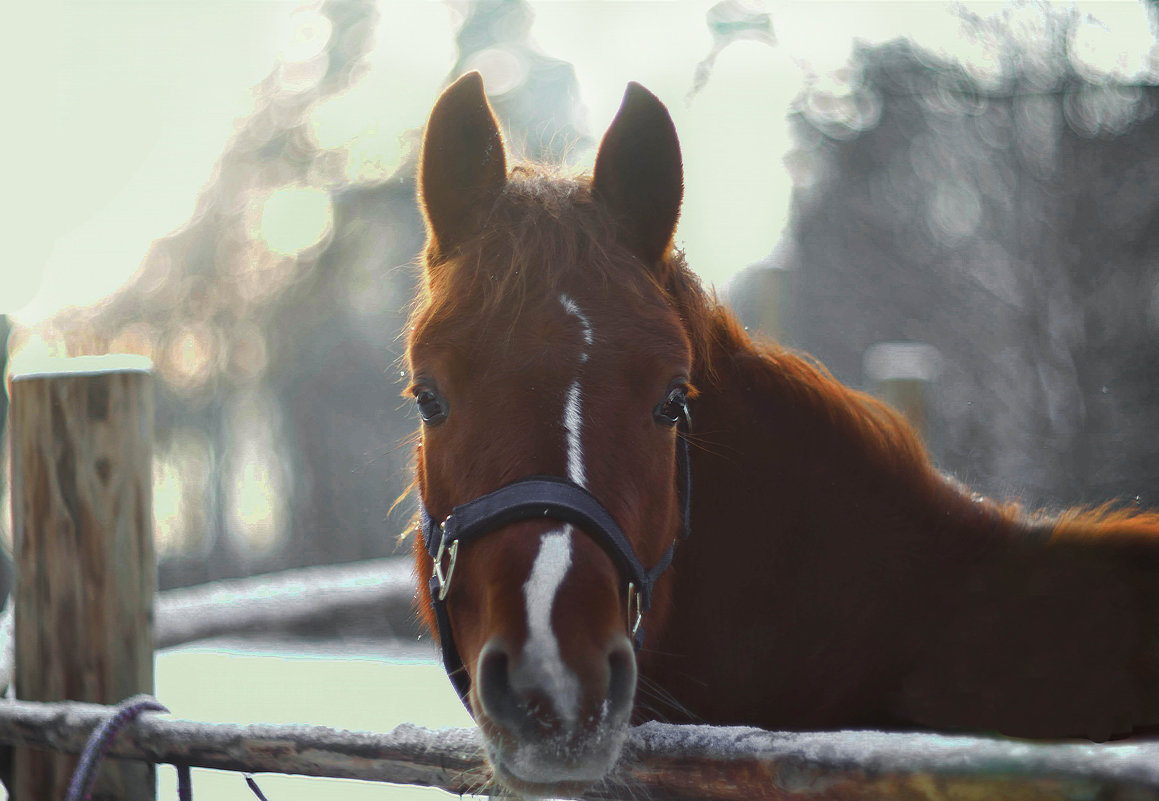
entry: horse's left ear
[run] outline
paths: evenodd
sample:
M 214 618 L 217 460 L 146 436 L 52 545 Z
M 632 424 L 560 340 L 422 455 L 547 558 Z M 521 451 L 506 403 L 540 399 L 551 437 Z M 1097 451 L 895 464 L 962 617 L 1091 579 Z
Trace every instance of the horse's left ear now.
M 620 109 L 600 144 L 592 180 L 592 193 L 610 208 L 614 216 L 622 222 L 625 241 L 648 265 L 657 262 L 670 247 L 679 216 L 683 193 L 683 174 L 681 152 L 674 124 L 666 108 L 658 98 L 638 83 L 628 84 Z

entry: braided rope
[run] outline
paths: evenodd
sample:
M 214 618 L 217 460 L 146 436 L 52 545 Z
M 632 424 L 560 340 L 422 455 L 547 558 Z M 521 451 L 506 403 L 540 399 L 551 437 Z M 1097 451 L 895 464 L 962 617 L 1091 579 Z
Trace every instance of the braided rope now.
M 100 724 L 89 737 L 70 782 L 65 801 L 88 801 L 99 768 L 106 756 L 113 739 L 125 724 L 137 718 L 142 712 L 149 711 L 169 712 L 167 708 L 150 696 L 138 695 L 125 700 L 119 705 L 119 711 Z M 186 797 L 180 801 L 190 801 Z
M 269 801 L 262 792 L 251 775 L 249 774 L 245 774 L 245 780 L 248 787 L 250 788 L 260 801 Z
M 100 767 L 107 756 L 108 749 L 125 724 L 134 720 L 145 711 L 170 712 L 167 708 L 150 695 L 136 695 L 118 704 L 118 712 L 101 723 L 89 737 L 70 782 L 65 801 L 90 801 L 93 785 Z M 179 801 L 192 801 L 191 767 L 186 764 L 176 764 Z M 268 801 L 251 775 L 245 774 L 245 783 L 260 801 Z

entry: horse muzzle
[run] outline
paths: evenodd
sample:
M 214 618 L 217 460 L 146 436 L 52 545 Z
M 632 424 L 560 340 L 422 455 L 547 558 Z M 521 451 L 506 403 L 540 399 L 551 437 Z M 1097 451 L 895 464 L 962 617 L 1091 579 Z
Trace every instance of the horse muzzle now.
M 515 791 L 534 795 L 573 794 L 603 779 L 615 766 L 623 746 L 635 696 L 636 666 L 631 642 L 621 635 L 609 647 L 599 670 L 589 670 L 582 685 L 574 683 L 576 676 L 560 676 L 559 665 L 543 664 L 532 655 L 521 655 L 516 659 L 498 638 L 487 643 L 480 653 L 475 684 L 476 717 L 483 732 L 490 761 L 500 782 Z

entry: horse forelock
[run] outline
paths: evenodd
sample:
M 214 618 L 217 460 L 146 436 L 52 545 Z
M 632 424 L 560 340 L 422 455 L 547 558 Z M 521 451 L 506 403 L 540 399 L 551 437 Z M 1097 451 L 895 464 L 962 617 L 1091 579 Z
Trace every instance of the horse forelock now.
M 512 336 L 525 305 L 552 303 L 576 283 L 643 299 L 666 295 L 666 282 L 656 279 L 657 270 L 643 263 L 619 240 L 618 221 L 592 196 L 589 176 L 563 176 L 543 167 L 521 166 L 514 168 L 507 183 L 484 216 L 479 234 L 446 257 L 430 247 L 424 255 L 425 280 L 412 313 L 412 342 L 425 330 L 446 333 L 486 330 L 496 336 Z M 681 256 L 674 252 L 666 260 L 684 264 Z

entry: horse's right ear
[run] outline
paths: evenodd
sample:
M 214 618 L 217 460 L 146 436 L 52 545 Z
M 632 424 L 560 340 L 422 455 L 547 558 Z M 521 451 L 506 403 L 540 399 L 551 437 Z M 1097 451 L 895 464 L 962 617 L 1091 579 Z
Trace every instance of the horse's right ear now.
M 606 204 L 615 218 L 621 221 L 625 241 L 647 264 L 654 264 L 666 253 L 672 241 L 679 215 L 683 194 L 683 173 L 681 151 L 674 124 L 664 104 L 643 86 L 633 82 L 628 85 L 620 108 L 600 144 L 592 179 L 592 193 Z
M 494 116 L 485 96 L 482 78 L 477 71 L 464 75 L 442 93 L 431 112 L 423 142 L 419 176 L 420 204 L 427 222 L 430 241 L 436 252 L 443 256 L 450 255 L 458 246 L 478 233 L 482 218 L 494 197 L 505 186 L 507 172 L 504 145 Z

